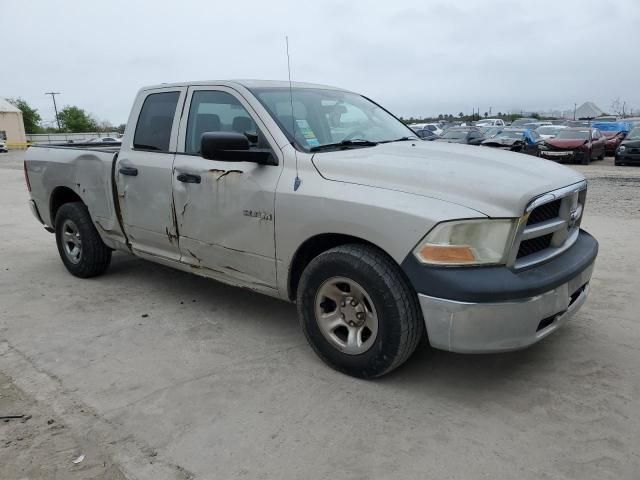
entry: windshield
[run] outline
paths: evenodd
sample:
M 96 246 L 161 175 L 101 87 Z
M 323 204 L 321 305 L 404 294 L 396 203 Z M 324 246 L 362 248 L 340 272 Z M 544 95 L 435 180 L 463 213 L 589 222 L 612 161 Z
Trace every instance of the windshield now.
M 468 132 L 465 130 L 447 130 L 442 134 L 441 138 L 446 139 L 453 139 L 457 140 L 466 138 Z
M 640 140 L 640 127 L 637 127 L 632 130 L 631 131 L 626 138 L 628 140 Z
M 588 140 L 590 137 L 590 130 L 561 130 L 556 137 L 556 139 L 573 139 Z
M 560 129 L 561 128 L 549 126 L 543 126 L 541 127 L 540 127 L 536 130 L 539 134 L 544 135 L 556 135 Z
M 496 139 L 502 138 L 519 139 L 523 138 L 524 132 L 520 131 L 502 131 L 502 132 L 498 134 L 493 138 L 498 138 Z
M 276 121 L 289 139 L 293 139 L 296 146 L 305 151 L 345 141 L 356 141 L 380 142 L 397 140 L 405 137 L 416 138 L 415 133 L 385 110 L 371 101 L 360 95 L 339 90 L 307 88 L 293 88 L 291 95 L 289 88 L 265 88 L 251 90 Z

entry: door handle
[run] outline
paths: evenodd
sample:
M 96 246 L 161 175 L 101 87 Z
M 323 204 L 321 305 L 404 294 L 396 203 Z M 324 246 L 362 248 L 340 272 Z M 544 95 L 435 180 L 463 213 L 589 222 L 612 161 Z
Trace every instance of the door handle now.
M 119 171 L 120 174 L 131 176 L 137 176 L 138 174 L 138 169 L 134 167 L 124 166 L 120 166 Z
M 201 176 L 196 174 L 193 174 L 181 173 L 177 176 L 177 180 L 183 183 L 187 183 L 200 184 L 201 182 Z

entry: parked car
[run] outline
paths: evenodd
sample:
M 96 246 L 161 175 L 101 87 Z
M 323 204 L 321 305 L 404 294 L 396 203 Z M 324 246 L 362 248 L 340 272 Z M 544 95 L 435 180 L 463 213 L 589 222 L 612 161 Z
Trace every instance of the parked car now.
M 597 240 L 579 228 L 587 195 L 585 177 L 577 171 L 535 158 L 523 163 L 513 153 L 442 143 L 415 141 L 412 130 L 365 97 L 349 91 L 310 84 L 252 80 L 165 84 L 141 89 L 136 96 L 121 145 L 32 146 L 27 150 L 24 169 L 32 213 L 55 237 L 61 260 L 71 274 L 83 278 L 99 275 L 107 269 L 114 250 L 296 303 L 302 330 L 318 356 L 335 369 L 357 377 L 372 378 L 386 374 L 406 361 L 426 334 L 432 347 L 467 353 L 507 351 L 523 348 L 545 338 L 566 322 L 585 303 L 598 247 Z M 301 108 L 286 110 L 294 96 Z M 74 281 L 69 294 L 82 287 Z
M 473 127 L 454 127 L 446 130 L 440 137 L 436 138 L 436 141 L 452 143 L 460 143 L 472 145 L 479 145 L 485 138 L 480 129 Z
M 422 130 L 428 130 L 432 132 L 436 135 L 438 136 L 442 134 L 443 130 L 438 124 L 432 123 L 423 123 L 419 124 L 413 124 L 409 125 L 410 128 L 415 131 Z
M 412 129 L 417 136 L 422 139 L 427 141 L 434 140 L 438 138 L 439 138 L 438 135 L 431 130 L 427 128 L 422 128 L 420 129 L 416 128 L 412 128 Z
M 619 145 L 615 153 L 615 165 L 640 164 L 640 127 L 635 127 Z
M 506 127 L 480 127 L 481 132 L 482 132 L 485 139 L 494 137 L 504 129 Z
M 540 156 L 545 158 L 563 162 L 588 164 L 593 159 L 603 159 L 605 155 L 605 146 L 606 138 L 601 134 L 599 130 L 592 128 L 567 128 L 562 130 L 552 139 L 545 140 L 539 147 Z
M 503 127 L 505 126 L 505 122 L 501 119 L 493 118 L 487 118 L 489 119 L 484 119 L 476 122 L 475 125 L 477 127 Z
M 525 128 L 536 131 L 539 127 L 552 125 L 553 124 L 549 121 L 538 121 L 534 122 L 530 122 L 520 126 L 520 128 Z
M 524 118 L 519 118 L 513 121 L 510 125 L 512 127 L 524 127 L 522 126 L 528 123 L 536 122 L 539 120 L 535 118 L 531 118 L 523 117 Z
M 559 132 L 561 130 L 568 127 L 561 125 L 544 125 L 546 126 L 541 126 L 536 129 L 536 131 L 542 140 L 546 140 L 555 137 Z
M 607 121 L 605 122 L 592 122 L 592 128 L 597 128 L 606 137 L 605 148 L 606 155 L 613 156 L 617 150 L 618 147 L 631 129 L 629 122 L 613 122 Z
M 6 144 L 4 140 L 0 140 L 0 152 L 8 152 L 8 149 Z
M 538 155 L 538 144 L 542 141 L 536 132 L 526 129 L 507 127 L 493 137 L 483 140 L 480 145 L 491 147 L 532 155 Z

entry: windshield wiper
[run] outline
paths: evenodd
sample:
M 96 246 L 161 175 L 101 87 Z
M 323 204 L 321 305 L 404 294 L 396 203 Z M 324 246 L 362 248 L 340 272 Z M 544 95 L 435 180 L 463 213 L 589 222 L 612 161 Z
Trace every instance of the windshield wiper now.
M 354 139 L 352 140 L 344 140 L 340 142 L 333 143 L 320 145 L 316 146 L 310 148 L 310 152 L 314 152 L 333 149 L 345 149 L 355 147 L 364 147 L 375 146 L 379 143 L 371 141 L 362 139 Z
M 405 136 L 397 139 L 380 141 L 379 143 L 388 143 L 404 141 L 418 140 L 418 137 L 411 137 Z

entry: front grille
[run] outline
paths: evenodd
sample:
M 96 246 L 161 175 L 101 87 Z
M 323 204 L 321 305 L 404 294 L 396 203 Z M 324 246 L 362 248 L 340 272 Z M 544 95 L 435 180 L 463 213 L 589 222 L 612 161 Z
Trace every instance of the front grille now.
M 519 259 L 546 249 L 550 246 L 553 234 L 548 234 L 543 236 L 522 241 L 518 250 L 517 257 L 515 258 Z
M 527 226 L 537 224 L 547 220 L 558 218 L 562 199 L 559 199 L 554 201 L 541 205 L 537 207 L 530 213 L 529 218 L 527 222 Z
M 571 246 L 578 237 L 580 223 L 586 198 L 586 181 L 581 183 L 553 191 L 532 200 L 530 204 L 535 204 L 527 210 L 526 223 L 521 222 L 518 231 L 510 256 L 510 264 L 517 269 L 530 267 L 545 261 L 559 254 Z

